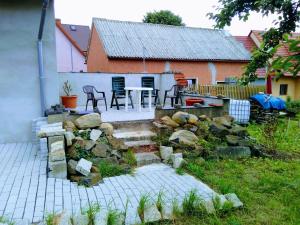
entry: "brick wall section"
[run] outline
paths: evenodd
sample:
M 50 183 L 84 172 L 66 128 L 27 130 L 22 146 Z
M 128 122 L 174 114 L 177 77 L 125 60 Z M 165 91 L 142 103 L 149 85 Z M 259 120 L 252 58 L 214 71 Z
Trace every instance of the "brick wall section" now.
M 108 59 L 101 41 L 94 26 L 93 25 L 91 33 L 90 46 L 88 51 L 87 68 L 88 72 L 97 72 L 120 73 L 138 73 L 145 72 L 144 69 L 143 60 L 121 59 Z M 198 82 L 202 84 L 211 84 L 211 73 L 208 66 L 209 62 L 199 61 L 177 61 L 155 60 L 146 60 L 146 72 L 151 73 L 160 73 L 165 72 L 166 65 L 167 61 L 170 65 L 171 72 L 172 71 L 180 72 L 184 74 L 186 78 L 198 78 Z M 247 64 L 244 62 L 211 62 L 215 65 L 217 72 L 216 81 L 224 81 L 225 77 L 240 77 L 243 71 L 243 67 Z

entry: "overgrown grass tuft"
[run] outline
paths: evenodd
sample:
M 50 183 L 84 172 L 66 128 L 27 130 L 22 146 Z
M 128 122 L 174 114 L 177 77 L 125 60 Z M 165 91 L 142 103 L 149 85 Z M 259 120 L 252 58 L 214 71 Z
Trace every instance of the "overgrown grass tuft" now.
M 118 176 L 124 174 L 128 173 L 128 170 L 123 168 L 122 166 L 117 164 L 106 161 L 103 161 L 99 163 L 98 166 L 100 173 L 103 178 L 106 177 Z
M 125 163 L 126 163 L 133 167 L 135 167 L 137 165 L 137 161 L 134 153 L 132 149 L 129 149 L 126 153 L 125 152 L 123 156 Z
M 16 223 L 14 222 L 10 220 L 9 220 L 3 216 L 0 216 L 0 223 L 3 224 L 1 223 L 9 225 L 13 225 Z
M 105 224 L 110 225 L 114 225 L 118 224 L 119 220 L 121 219 L 121 215 L 118 211 L 114 210 L 109 210 L 107 216 L 107 223 Z
M 138 214 L 142 222 L 143 224 L 144 222 L 144 211 L 148 204 L 149 204 L 149 199 L 150 201 L 149 195 L 143 195 L 140 199 L 137 209 Z
M 86 214 L 88 218 L 88 225 L 95 225 L 95 218 L 96 214 L 100 211 L 100 205 L 97 203 L 93 203 L 95 204 L 91 204 L 84 212 L 84 214 Z

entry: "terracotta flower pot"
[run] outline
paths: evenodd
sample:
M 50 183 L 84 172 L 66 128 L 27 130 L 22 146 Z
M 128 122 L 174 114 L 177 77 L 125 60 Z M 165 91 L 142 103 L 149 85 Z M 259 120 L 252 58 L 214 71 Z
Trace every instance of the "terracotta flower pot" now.
M 77 97 L 76 95 L 73 95 L 69 96 L 61 96 L 61 100 L 63 105 L 64 105 L 65 108 L 76 108 L 77 106 Z

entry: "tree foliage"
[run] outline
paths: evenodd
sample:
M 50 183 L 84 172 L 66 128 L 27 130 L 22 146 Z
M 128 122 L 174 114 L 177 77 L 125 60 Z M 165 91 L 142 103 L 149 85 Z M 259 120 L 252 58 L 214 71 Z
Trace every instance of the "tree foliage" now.
M 184 26 L 186 25 L 182 22 L 182 18 L 178 15 L 175 15 L 175 14 L 168 10 L 159 10 L 161 11 L 148 12 L 144 17 L 143 22 L 145 23 L 162 24 L 180 26 Z
M 276 20 L 274 22 L 275 27 L 268 29 L 263 35 L 263 42 L 260 47 L 253 52 L 250 63 L 248 64 L 241 80 L 243 84 L 247 84 L 257 78 L 256 70 L 259 68 L 266 67 L 275 54 L 277 49 L 283 44 L 282 41 L 286 44 L 291 44 L 284 38 L 284 34 L 289 34 L 295 31 L 300 19 L 300 11 L 299 13 L 300 0 L 228 0 L 219 0 L 220 5 L 217 9 L 217 14 L 210 13 L 208 14 L 211 19 L 215 20 L 216 24 L 215 27 L 221 29 L 226 26 L 230 26 L 232 19 L 237 16 L 240 20 L 247 21 L 251 12 L 258 12 L 265 16 L 272 14 L 278 15 Z M 276 64 L 271 63 L 276 67 L 276 71 L 281 71 L 279 74 L 283 72 L 291 64 L 286 61 L 282 58 L 277 60 Z

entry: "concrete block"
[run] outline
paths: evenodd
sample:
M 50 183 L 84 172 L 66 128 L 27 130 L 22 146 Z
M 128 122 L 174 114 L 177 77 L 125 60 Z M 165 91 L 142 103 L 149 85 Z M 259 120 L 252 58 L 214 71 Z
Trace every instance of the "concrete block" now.
M 77 171 L 82 174 L 86 176 L 87 176 L 91 173 L 90 172 L 92 166 L 92 162 L 89 161 L 82 158 L 83 159 L 80 159 L 76 167 L 76 171 Z

